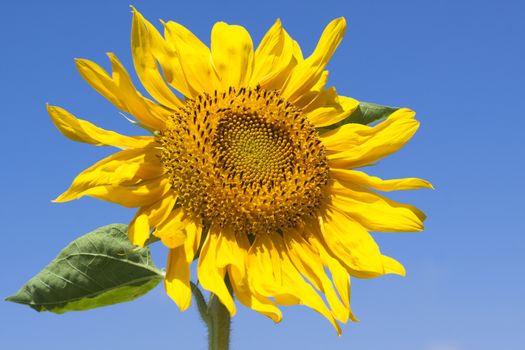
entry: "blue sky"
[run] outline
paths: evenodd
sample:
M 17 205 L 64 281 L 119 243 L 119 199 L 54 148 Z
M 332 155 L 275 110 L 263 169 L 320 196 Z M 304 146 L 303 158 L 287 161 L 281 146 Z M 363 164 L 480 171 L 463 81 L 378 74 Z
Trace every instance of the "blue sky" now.
M 520 330 L 525 314 L 524 246 L 525 226 L 523 218 L 523 179 L 525 146 L 523 108 L 525 72 L 524 20 L 525 4 L 521 1 L 419 1 L 415 0 L 381 1 L 149 1 L 132 3 L 152 22 L 171 19 L 183 23 L 207 43 L 213 22 L 221 20 L 246 26 L 257 43 L 278 16 L 306 53 L 311 51 L 324 26 L 334 17 L 345 16 L 348 23 L 347 34 L 329 65 L 330 81 L 341 93 L 361 100 L 416 109 L 422 127 L 406 148 L 370 169 L 370 173 L 388 178 L 414 176 L 431 179 L 437 190 L 395 194 L 391 197 L 419 205 L 428 215 L 425 233 L 374 233 L 384 252 L 402 261 L 409 272 L 405 278 L 389 276 L 374 280 L 353 280 L 352 305 L 361 323 L 344 325 L 344 334 L 338 338 L 328 322 L 312 311 L 302 307 L 285 308 L 283 322 L 277 325 L 243 306 L 234 319 L 232 349 L 273 349 L 446 350 L 523 349 L 525 333 Z M 50 203 L 80 171 L 113 151 L 72 142 L 58 134 L 45 112 L 45 103 L 57 104 L 101 126 L 123 132 L 135 132 L 111 105 L 85 84 L 76 71 L 73 57 L 89 58 L 109 67 L 105 52 L 114 52 L 132 72 L 129 38 L 131 25 L 130 1 L 91 1 L 87 2 L 59 1 L 13 1 L 2 5 L 0 69 L 2 109 L 3 188 L 1 207 L 5 248 L 0 256 L 0 297 L 10 295 L 51 260 L 72 239 L 95 228 L 113 222 L 128 222 L 134 211 L 88 198 L 66 204 Z M 181 314 L 160 288 L 133 302 L 87 312 L 58 315 L 37 312 L 19 305 L 0 301 L 0 347 L 7 349 L 70 349 L 115 348 L 142 349 L 148 346 L 169 349 L 206 349 L 205 331 L 194 308 Z M 160 246 L 154 248 L 154 260 L 163 267 L 166 251 Z

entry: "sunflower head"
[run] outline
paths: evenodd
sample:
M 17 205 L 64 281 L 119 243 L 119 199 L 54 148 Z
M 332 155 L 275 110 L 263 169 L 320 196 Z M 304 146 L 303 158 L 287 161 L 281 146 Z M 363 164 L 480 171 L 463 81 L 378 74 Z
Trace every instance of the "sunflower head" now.
M 395 202 L 375 192 L 432 187 L 428 182 L 415 178 L 383 180 L 354 169 L 374 163 L 401 148 L 415 132 L 419 125 L 410 109 L 400 109 L 375 126 L 346 124 L 321 133 L 328 126 L 346 121 L 359 105 L 356 100 L 338 94 L 334 87 L 328 87 L 326 65 L 342 39 L 346 26 L 344 18 L 333 20 L 325 29 L 313 53 L 305 58 L 299 47 L 278 21 L 271 27 L 255 50 L 249 33 L 242 27 L 219 22 L 212 28 L 210 49 L 187 29 L 175 22 L 164 22 L 164 36 L 134 9 L 131 41 L 134 66 L 140 80 L 153 100 L 137 91 L 127 72 L 114 54 L 108 54 L 112 64 L 112 75 L 90 60 L 77 60 L 78 71 L 90 85 L 124 112 L 136 117 L 138 124 L 152 133 L 144 136 L 126 136 L 97 127 L 58 107 L 48 106 L 49 115 L 61 132 L 73 140 L 98 145 L 116 146 L 123 149 L 82 172 L 56 201 L 65 201 L 90 196 L 138 209 L 129 226 L 129 238 L 135 245 L 144 245 L 151 234 L 158 237 L 169 249 L 165 286 L 169 295 L 183 311 L 191 302 L 190 275 L 191 263 L 198 258 L 198 278 L 201 285 L 216 295 L 233 316 L 237 307 L 224 280 L 228 280 L 239 302 L 277 321 L 282 317 L 279 305 L 303 304 L 323 314 L 340 333 L 339 321 L 355 320 L 349 305 L 350 276 L 368 278 L 391 273 L 404 275 L 403 265 L 381 253 L 368 231 L 421 231 L 424 215 L 416 207 Z
M 200 95 L 196 99 L 187 101 L 185 107 L 177 110 L 169 119 L 166 129 L 161 132 L 159 141 L 162 146 L 161 160 L 174 190 L 178 193 L 180 205 L 203 221 L 229 227 L 237 234 L 271 234 L 293 227 L 307 216 L 311 217 L 320 205 L 328 179 L 328 166 L 324 148 L 314 127 L 297 107 L 280 97 L 279 92 L 257 88 L 231 88 L 226 91 Z

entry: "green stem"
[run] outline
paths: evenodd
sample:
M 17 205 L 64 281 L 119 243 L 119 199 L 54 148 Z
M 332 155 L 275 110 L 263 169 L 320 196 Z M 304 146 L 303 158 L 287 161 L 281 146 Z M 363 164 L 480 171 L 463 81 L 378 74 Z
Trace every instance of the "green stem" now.
M 208 311 L 209 319 L 208 332 L 209 350 L 229 350 L 230 332 L 230 325 L 231 325 L 229 312 L 220 301 L 217 296 L 212 294 L 208 306 Z
M 225 307 L 220 301 L 216 295 L 212 294 L 207 305 L 206 302 L 198 286 L 191 282 L 191 289 L 196 301 L 200 316 L 208 328 L 208 338 L 209 350 L 228 350 L 229 348 L 231 323 L 229 311 Z

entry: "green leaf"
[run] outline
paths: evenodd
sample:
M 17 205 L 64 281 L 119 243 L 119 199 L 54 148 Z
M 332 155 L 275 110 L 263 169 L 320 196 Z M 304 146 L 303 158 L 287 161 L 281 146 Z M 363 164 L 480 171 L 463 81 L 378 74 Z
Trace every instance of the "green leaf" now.
M 386 118 L 394 112 L 400 108 L 394 107 L 385 106 L 377 104 L 364 102 L 360 102 L 358 107 L 351 115 L 337 123 L 326 127 L 318 128 L 319 133 L 322 133 L 331 130 L 335 129 L 343 125 L 350 123 L 356 123 L 366 125 L 382 120 Z
M 372 123 L 378 121 L 382 120 L 386 118 L 394 112 L 400 108 L 396 107 L 385 106 L 377 104 L 364 102 L 360 102 L 358 108 L 347 118 L 349 122 L 353 123 L 357 123 L 367 125 Z
M 132 245 L 127 238 L 127 225 L 119 224 L 112 224 L 98 229 L 76 239 L 60 252 L 58 256 L 40 272 L 26 283 L 17 293 L 7 298 L 8 301 L 27 305 L 38 311 L 50 311 L 56 313 L 85 310 L 133 300 L 145 294 L 156 286 L 163 277 L 163 272 L 156 268 L 151 259 L 149 248 L 139 248 Z

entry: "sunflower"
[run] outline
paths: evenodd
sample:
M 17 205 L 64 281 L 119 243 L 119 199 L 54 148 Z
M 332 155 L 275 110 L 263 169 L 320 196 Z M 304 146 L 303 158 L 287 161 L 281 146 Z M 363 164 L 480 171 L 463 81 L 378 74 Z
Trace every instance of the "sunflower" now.
M 323 314 L 340 333 L 339 321 L 356 320 L 350 309 L 350 277 L 369 278 L 391 273 L 404 276 L 405 270 L 399 262 L 382 254 L 368 231 L 421 231 L 425 214 L 412 206 L 388 199 L 375 192 L 432 187 L 428 182 L 415 178 L 384 180 L 354 169 L 371 164 L 401 148 L 415 132 L 419 125 L 410 109 L 399 109 L 378 125 L 346 124 L 326 132 L 318 131 L 348 117 L 359 105 L 358 101 L 338 94 L 334 87 L 326 87 L 328 73 L 325 67 L 343 37 L 346 26 L 344 18 L 334 19 L 324 30 L 313 53 L 305 59 L 298 45 L 283 28 L 279 19 L 268 31 L 255 51 L 249 34 L 243 27 L 219 22 L 212 27 L 210 49 L 183 26 L 174 22 L 163 22 L 164 37 L 134 8 L 131 42 L 135 70 L 145 89 L 156 101 L 146 98 L 137 91 L 128 73 L 114 54 L 108 54 L 112 67 L 111 76 L 96 63 L 83 59 L 75 60 L 80 74 L 92 87 L 121 110 L 135 117 L 137 125 L 148 131 L 149 136 L 126 136 L 100 128 L 56 106 L 47 106 L 55 126 L 68 138 L 93 145 L 117 147 L 121 150 L 95 164 L 78 175 L 68 190 L 54 201 L 63 202 L 89 196 L 138 209 L 129 226 L 129 238 L 134 245 L 143 246 L 152 235 L 169 248 L 164 288 L 182 311 L 191 304 L 190 266 L 198 258 L 197 272 L 200 286 L 215 294 L 232 316 L 237 312 L 232 293 L 239 302 L 279 322 L 283 316 L 277 305 L 301 304 Z

